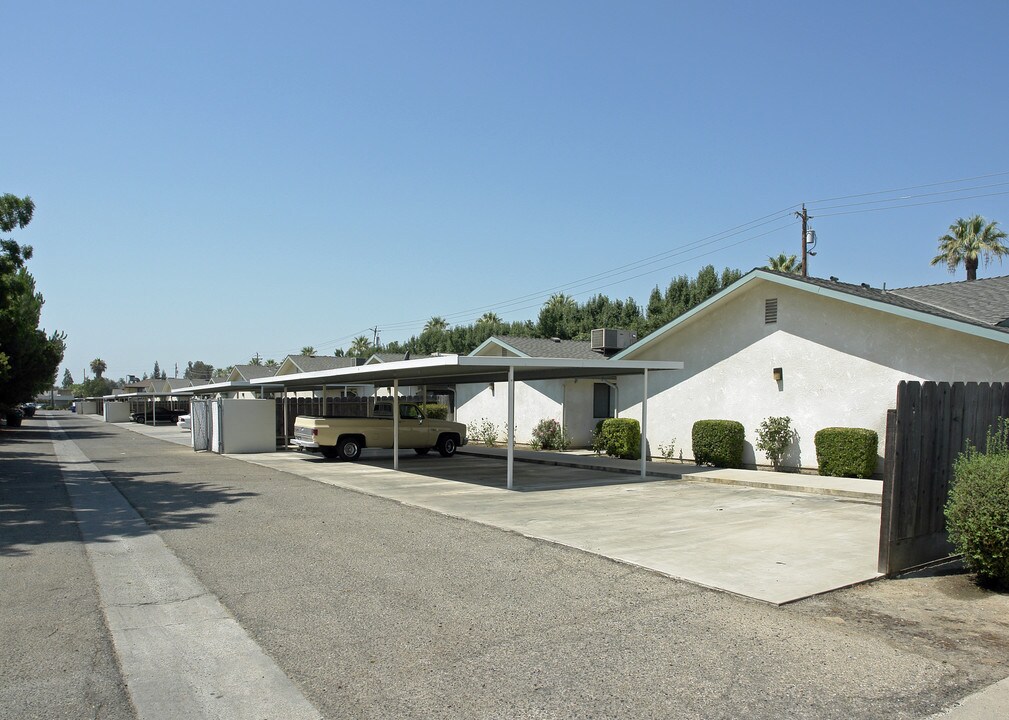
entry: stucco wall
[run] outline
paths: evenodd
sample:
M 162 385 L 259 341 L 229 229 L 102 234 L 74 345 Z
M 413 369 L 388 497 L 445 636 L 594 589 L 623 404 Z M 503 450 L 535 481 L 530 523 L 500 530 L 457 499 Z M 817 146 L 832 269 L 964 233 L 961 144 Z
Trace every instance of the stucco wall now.
M 525 443 L 530 442 L 532 430 L 541 419 L 563 420 L 563 385 L 557 381 L 539 381 L 528 383 L 516 383 L 515 388 L 515 436 L 516 442 Z M 496 424 L 500 432 L 500 441 L 504 442 L 506 438 L 507 414 L 507 381 L 506 382 L 457 385 L 457 405 L 456 420 L 468 424 L 472 438 L 472 428 L 481 420 L 486 419 Z
M 683 360 L 684 371 L 651 374 L 648 441 L 652 453 L 675 437 L 677 452 L 691 459 L 691 427 L 697 419 L 732 419 L 742 422 L 746 430 L 745 463 L 767 464 L 764 454 L 754 450 L 756 428 L 765 417 L 788 415 L 799 435 L 784 463 L 815 469 L 814 433 L 825 426 L 863 426 L 878 431 L 882 456 L 886 410 L 894 406 L 897 383 L 901 380 L 1002 381 L 1009 379 L 1009 345 L 975 337 L 763 281 L 755 281 L 627 359 Z M 641 380 L 630 378 L 620 380 L 621 416 L 640 418 Z M 764 300 L 778 297 L 778 323 L 764 325 Z M 776 383 L 771 374 L 775 366 L 783 369 L 783 381 Z

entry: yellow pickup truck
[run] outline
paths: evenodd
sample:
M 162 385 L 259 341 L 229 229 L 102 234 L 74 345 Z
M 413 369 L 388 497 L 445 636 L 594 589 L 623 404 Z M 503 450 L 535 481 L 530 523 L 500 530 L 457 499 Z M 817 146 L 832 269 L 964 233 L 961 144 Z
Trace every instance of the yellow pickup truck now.
M 295 421 L 293 443 L 301 449 L 320 453 L 327 458 L 339 458 L 346 461 L 358 460 L 364 448 L 390 449 L 394 447 L 393 403 L 377 403 L 371 417 L 328 417 L 298 416 Z M 419 406 L 413 403 L 399 403 L 399 445 L 400 449 L 414 449 L 417 454 L 424 455 L 434 448 L 445 458 L 455 454 L 457 448 L 467 443 L 466 424 L 427 418 Z

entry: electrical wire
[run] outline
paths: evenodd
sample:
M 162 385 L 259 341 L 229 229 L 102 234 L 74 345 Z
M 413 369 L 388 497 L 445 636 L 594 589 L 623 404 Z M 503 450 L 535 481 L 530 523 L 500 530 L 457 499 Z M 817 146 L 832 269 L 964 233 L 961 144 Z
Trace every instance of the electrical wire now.
M 658 267 L 651 267 L 646 272 L 630 275 L 634 271 L 657 262 L 689 253 L 782 220 L 799 207 L 797 203 L 730 228 L 620 266 L 541 290 L 522 295 L 506 300 L 450 313 L 441 317 L 457 324 L 471 322 L 479 317 L 476 313 L 483 311 L 518 312 L 543 306 L 541 298 L 567 291 L 574 291 L 603 277 L 610 278 L 610 282 L 573 293 L 572 297 L 579 297 L 699 259 L 794 226 L 795 220 L 763 233 Z M 808 209 L 816 212 L 816 218 L 822 218 L 948 203 L 963 200 L 1006 195 L 1009 191 L 952 197 L 915 203 L 902 202 L 913 199 L 968 192 L 975 190 L 1009 185 L 1009 181 L 852 203 L 822 206 L 824 203 L 965 183 L 1009 175 L 1009 170 L 969 177 L 888 189 L 823 198 L 805 203 Z M 384 332 L 423 327 L 427 320 L 417 319 L 378 325 Z M 373 329 L 369 327 L 319 344 L 325 346 L 341 343 L 366 334 Z M 826 213 L 822 210 L 856 207 L 860 209 Z M 861 207 L 883 203 L 901 203 L 882 207 Z M 524 304 L 535 299 L 535 304 Z

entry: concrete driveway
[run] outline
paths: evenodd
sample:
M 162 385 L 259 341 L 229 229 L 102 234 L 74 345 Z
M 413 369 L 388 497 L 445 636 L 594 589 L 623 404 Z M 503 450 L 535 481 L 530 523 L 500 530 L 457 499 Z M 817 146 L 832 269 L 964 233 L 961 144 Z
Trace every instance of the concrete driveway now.
M 228 456 L 329 484 L 557 543 L 649 569 L 681 580 L 779 605 L 880 577 L 876 570 L 881 506 L 878 502 L 802 492 L 794 492 L 700 480 L 662 479 L 642 483 L 632 475 L 595 469 L 516 462 L 516 491 L 505 490 L 505 465 L 501 459 L 460 454 L 450 459 L 401 452 L 399 473 L 393 470 L 390 451 L 367 451 L 359 463 L 327 461 L 315 454 L 284 452 Z M 185 445 L 188 436 L 173 427 L 152 427 L 128 423 L 120 426 Z

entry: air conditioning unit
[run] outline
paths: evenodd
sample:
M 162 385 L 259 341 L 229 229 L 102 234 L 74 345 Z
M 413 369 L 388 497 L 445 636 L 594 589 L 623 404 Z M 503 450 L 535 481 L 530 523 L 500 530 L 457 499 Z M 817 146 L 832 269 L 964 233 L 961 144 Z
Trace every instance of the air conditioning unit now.
M 607 355 L 615 354 L 627 348 L 637 340 L 637 335 L 629 330 L 619 329 L 592 329 L 590 339 L 590 350 Z

